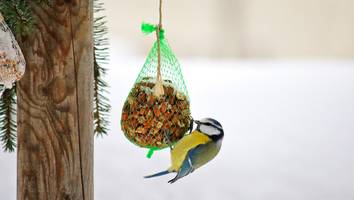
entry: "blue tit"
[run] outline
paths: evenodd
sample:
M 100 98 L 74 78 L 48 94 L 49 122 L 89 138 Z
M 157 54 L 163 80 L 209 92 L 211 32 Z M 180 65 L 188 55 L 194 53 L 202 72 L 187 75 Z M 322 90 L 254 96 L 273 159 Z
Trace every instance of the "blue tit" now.
M 191 173 L 196 169 L 202 166 L 210 161 L 217 155 L 220 150 L 224 134 L 223 128 L 219 122 L 210 118 L 206 118 L 199 121 L 193 121 L 197 124 L 197 128 L 189 134 L 184 136 L 182 139 L 177 142 L 173 148 L 171 146 L 171 166 L 168 170 L 157 173 L 149 176 L 145 176 L 145 178 L 150 178 L 168 174 L 173 172 L 177 173 L 176 177 L 169 181 L 169 183 L 174 183 L 179 179 L 186 176 Z

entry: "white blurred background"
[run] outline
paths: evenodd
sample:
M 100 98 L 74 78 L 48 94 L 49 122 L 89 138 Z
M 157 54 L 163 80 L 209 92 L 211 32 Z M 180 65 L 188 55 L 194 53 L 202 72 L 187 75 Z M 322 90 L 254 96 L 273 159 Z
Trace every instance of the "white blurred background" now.
M 215 199 L 262 200 L 354 200 L 354 28 L 353 0 L 228 0 L 180 1 L 164 0 L 164 25 L 169 43 L 180 61 L 189 93 L 194 118 L 213 117 L 221 122 L 225 130 L 224 144 L 219 155 L 212 162 L 172 185 L 166 183 L 173 175 L 146 180 L 142 176 L 166 169 L 169 165 L 168 150 L 156 152 L 151 160 L 145 158 L 146 150 L 138 148 L 126 140 L 120 129 L 121 108 L 154 40 L 154 36 L 144 36 L 140 31 L 141 22 L 157 22 L 157 0 L 105 0 L 109 30 L 111 58 L 107 78 L 110 84 L 112 110 L 111 115 L 111 129 L 109 136 L 95 140 L 95 197 L 99 200 L 124 199 L 141 200 Z M 7 154 L 0 152 L 0 189 L 1 199 L 16 199 L 16 154 Z
M 165 0 L 163 21 L 169 41 L 176 52 L 180 56 L 256 58 L 295 58 L 299 59 L 308 58 L 353 58 L 354 52 L 354 0 L 243 0 Z M 139 24 L 144 21 L 154 23 L 158 23 L 158 0 L 106 0 L 111 28 L 112 41 L 120 39 L 136 53 L 144 54 L 151 44 L 151 40 L 141 36 Z

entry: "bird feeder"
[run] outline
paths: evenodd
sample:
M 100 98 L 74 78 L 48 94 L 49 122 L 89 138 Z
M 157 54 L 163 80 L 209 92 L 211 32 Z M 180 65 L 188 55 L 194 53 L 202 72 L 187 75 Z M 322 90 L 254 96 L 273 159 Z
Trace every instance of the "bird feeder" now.
M 0 12 L 0 97 L 5 89 L 9 89 L 12 88 L 14 82 L 18 81 L 24 75 L 26 64 L 24 57 L 18 44 L 15 38 L 10 29 L 6 23 L 3 17 Z
M 161 3 L 160 6 L 160 23 L 157 25 L 143 23 L 141 27 L 144 34 L 156 33 L 156 41 L 153 45 L 141 70 L 124 104 L 121 119 L 121 127 L 124 134 L 131 142 L 141 147 L 150 149 L 148 157 L 151 157 L 153 151 L 167 147 L 181 139 L 189 129 L 191 120 L 189 98 L 187 90 L 181 71 L 180 64 L 172 51 L 165 37 L 165 32 L 162 28 L 161 17 Z

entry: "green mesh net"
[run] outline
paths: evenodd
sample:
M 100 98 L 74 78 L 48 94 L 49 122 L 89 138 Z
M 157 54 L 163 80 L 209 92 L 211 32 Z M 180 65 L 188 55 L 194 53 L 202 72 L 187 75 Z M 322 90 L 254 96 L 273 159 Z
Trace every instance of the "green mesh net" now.
M 160 40 L 161 50 L 160 48 L 161 54 L 161 74 L 163 79 L 171 81 L 174 86 L 181 92 L 185 94 L 188 98 L 188 92 L 182 74 L 180 65 L 177 59 L 171 49 L 166 39 L 164 37 Z M 152 48 L 149 53 L 145 63 L 138 76 L 135 83 L 140 82 L 145 78 L 150 77 L 156 78 L 157 70 L 157 42 L 155 42 Z
M 191 122 L 188 92 L 184 81 L 179 62 L 172 51 L 164 35 L 164 30 L 160 30 L 159 34 L 159 39 L 154 44 L 148 55 L 147 59 L 134 84 L 123 107 L 121 123 L 122 130 L 127 138 L 133 143 L 141 147 L 149 148 L 148 157 L 151 157 L 154 150 L 158 150 L 169 146 L 181 139 L 188 130 Z M 157 31 L 157 26 L 144 23 L 142 26 L 142 31 L 147 34 Z M 159 84 L 157 83 L 161 83 L 162 94 L 156 95 L 156 88 Z M 158 68 L 158 58 L 159 42 L 160 44 L 160 68 Z M 158 69 L 160 69 L 161 79 L 158 78 Z

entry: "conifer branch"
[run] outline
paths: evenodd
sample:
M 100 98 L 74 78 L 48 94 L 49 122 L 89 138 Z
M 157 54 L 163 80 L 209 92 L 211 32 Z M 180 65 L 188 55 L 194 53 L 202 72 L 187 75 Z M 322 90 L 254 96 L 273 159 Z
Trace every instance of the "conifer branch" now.
M 108 43 L 109 45 L 108 39 L 106 35 L 108 31 L 106 24 L 105 17 L 99 15 L 100 12 L 104 11 L 103 3 L 98 0 L 94 0 L 94 12 L 95 14 L 93 31 L 94 39 L 94 113 L 94 132 L 96 136 L 102 136 L 107 134 L 109 123 L 109 114 L 111 107 L 109 103 L 109 99 L 105 95 L 109 94 L 107 90 L 108 85 L 104 78 L 106 74 L 106 68 L 103 67 L 104 64 L 107 64 L 109 55 Z
M 3 149 L 7 152 L 12 152 L 14 151 L 16 147 L 17 122 L 16 95 L 16 87 L 11 88 L 13 89 L 8 89 L 4 91 L 3 96 L 0 102 L 0 140 L 2 143 Z

